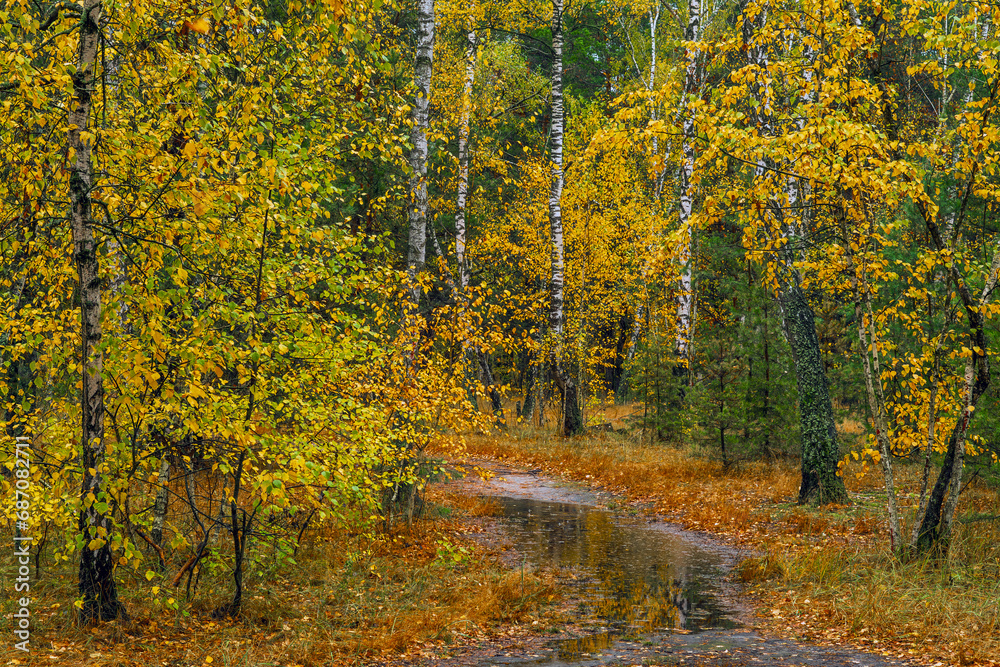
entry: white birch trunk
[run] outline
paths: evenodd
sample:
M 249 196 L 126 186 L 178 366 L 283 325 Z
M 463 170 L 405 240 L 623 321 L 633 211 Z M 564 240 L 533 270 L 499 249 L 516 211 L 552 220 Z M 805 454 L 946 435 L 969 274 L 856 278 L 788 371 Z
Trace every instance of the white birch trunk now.
M 475 31 L 470 27 L 467 34 L 467 42 L 465 52 L 465 75 L 463 87 L 458 146 L 459 169 L 457 195 L 457 207 L 455 223 L 456 231 L 456 258 L 458 266 L 460 289 L 464 292 L 468 285 L 468 271 L 465 257 L 466 239 L 466 213 L 469 182 L 469 141 L 472 104 L 472 93 L 475 77 L 477 38 Z
M 549 322 L 550 331 L 557 345 L 561 346 L 564 323 L 563 303 L 564 279 L 564 248 L 563 227 L 561 213 L 561 198 L 564 185 L 563 159 L 564 105 L 562 86 L 563 46 L 563 0 L 553 0 L 553 17 L 552 21 L 554 62 L 552 67 L 551 94 L 550 156 L 551 168 L 551 182 L 549 198 L 549 217 L 552 248 L 551 253 L 550 303 Z M 556 350 L 557 359 L 562 350 Z
M 694 299 L 692 253 L 693 237 L 691 227 L 691 218 L 693 211 L 694 196 L 691 183 L 694 170 L 694 118 L 689 106 L 700 86 L 699 67 L 700 51 L 688 43 L 685 50 L 685 74 L 682 105 L 682 149 L 684 157 L 680 177 L 679 225 L 682 233 L 681 244 L 677 251 L 681 272 L 677 308 L 677 330 L 676 347 L 679 360 L 685 368 L 690 363 L 690 346 L 694 323 Z M 688 0 L 688 23 L 685 32 L 685 40 L 690 43 L 699 40 L 701 35 L 701 0 Z
M 416 90 L 411 137 L 409 196 L 408 212 L 409 238 L 407 263 L 412 293 L 411 298 L 414 305 L 419 301 L 420 289 L 416 281 L 417 274 L 422 270 L 426 260 L 426 240 L 428 196 L 426 178 L 427 174 L 429 113 L 434 34 L 434 0 L 418 0 L 418 20 L 416 54 L 414 69 L 414 78 Z
M 656 103 L 652 94 L 655 88 L 658 62 L 658 46 L 657 35 L 658 23 L 661 13 L 661 6 L 659 2 L 649 11 L 650 27 L 650 68 L 648 80 L 644 80 L 640 77 L 650 95 L 650 121 L 656 121 L 658 117 Z M 637 342 L 641 333 L 645 312 L 645 303 L 640 303 L 636 309 L 636 313 L 629 342 L 622 363 L 623 369 L 617 398 L 623 402 L 628 391 L 628 373 L 624 368 L 634 357 Z M 658 200 L 667 169 L 663 168 L 655 176 L 654 200 Z M 648 273 L 649 258 L 644 261 L 641 273 L 642 284 L 645 285 Z M 654 158 L 659 154 L 658 139 L 655 133 L 652 138 L 652 154 Z M 630 39 L 629 44 L 632 51 L 632 59 L 638 73 L 642 75 Z M 654 249 L 652 244 L 646 248 L 651 256 Z M 623 30 L 628 38 L 628 32 L 623 23 Z
M 563 53 L 563 22 L 564 0 L 553 0 L 552 32 L 553 36 L 553 58 L 551 86 L 552 107 L 551 112 L 550 142 L 551 180 L 549 200 L 549 218 L 552 248 L 551 262 L 549 329 L 552 342 L 551 358 L 555 380 L 560 389 L 563 398 L 561 428 L 564 435 L 572 435 L 583 430 L 582 418 L 577 400 L 577 388 L 572 377 L 563 366 L 564 344 L 564 239 L 561 212 L 561 200 L 564 183 L 563 160 L 563 141 L 565 119 L 562 83 Z

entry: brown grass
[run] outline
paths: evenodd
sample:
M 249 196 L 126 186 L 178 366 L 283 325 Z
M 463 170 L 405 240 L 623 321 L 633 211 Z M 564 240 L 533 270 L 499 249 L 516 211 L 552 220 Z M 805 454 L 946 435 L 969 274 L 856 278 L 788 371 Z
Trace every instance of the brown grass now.
M 71 567 L 43 574 L 33 593 L 32 657 L 49 665 L 148 665 L 152 664 L 217 665 L 363 665 L 379 657 L 482 636 L 493 627 L 538 617 L 557 593 L 552 579 L 541 573 L 510 572 L 497 565 L 461 536 L 462 524 L 451 517 L 487 514 L 496 510 L 490 504 L 449 494 L 437 497 L 429 517 L 377 539 L 330 528 L 308 535 L 294 566 L 275 567 L 268 579 L 250 579 L 241 619 L 212 619 L 211 610 L 227 599 L 232 585 L 228 569 L 203 577 L 200 596 L 191 604 L 183 602 L 183 588 L 162 590 L 161 599 L 179 602 L 178 610 L 167 609 L 162 602 L 132 596 L 128 580 L 118 582 L 132 619 L 85 629 L 75 626 L 66 600 L 73 600 L 75 577 Z M 22 658 L 6 643 L 4 658 Z

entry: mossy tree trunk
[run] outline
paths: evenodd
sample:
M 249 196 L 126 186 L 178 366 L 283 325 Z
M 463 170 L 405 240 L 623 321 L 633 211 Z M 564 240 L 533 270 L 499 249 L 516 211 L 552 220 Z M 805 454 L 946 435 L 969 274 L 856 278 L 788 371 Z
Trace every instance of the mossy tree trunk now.
M 849 501 L 844 481 L 838 474 L 839 449 L 827 378 L 822 362 L 813 312 L 802 289 L 798 273 L 793 271 L 780 294 L 786 336 L 792 350 L 798 390 L 801 428 L 802 476 L 798 502 L 818 504 Z

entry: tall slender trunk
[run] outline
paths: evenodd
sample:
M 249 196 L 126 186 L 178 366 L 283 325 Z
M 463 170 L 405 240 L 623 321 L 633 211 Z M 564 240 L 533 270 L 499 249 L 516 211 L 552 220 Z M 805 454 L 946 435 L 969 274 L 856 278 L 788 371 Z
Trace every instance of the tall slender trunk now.
M 470 157 L 469 142 L 472 107 L 472 92 L 475 80 L 477 37 L 470 18 L 466 35 L 465 66 L 458 143 L 458 152 L 459 166 L 455 223 L 456 231 L 456 260 L 458 267 L 458 287 L 459 297 L 467 304 L 466 292 L 469 282 L 468 268 L 466 258 L 466 218 L 469 182 L 469 169 Z M 479 366 L 483 384 L 490 399 L 494 415 L 498 417 L 501 423 L 505 423 L 501 396 L 496 387 L 487 356 L 481 348 L 477 346 L 462 353 L 470 353 Z
M 434 0 L 419 0 L 417 16 L 418 23 L 414 78 L 416 90 L 411 137 L 412 148 L 409 161 L 411 171 L 409 183 L 408 219 L 409 227 L 407 261 L 411 293 L 411 306 L 415 307 L 419 301 L 420 289 L 417 283 L 417 275 L 422 270 L 426 260 L 427 216 L 428 199 L 426 179 L 427 175 L 429 111 L 434 39 Z
M 763 211 L 763 215 L 773 216 L 783 238 L 777 264 L 778 298 L 782 313 L 784 333 L 791 347 L 797 383 L 800 413 L 802 466 L 798 503 L 848 502 L 848 495 L 843 480 L 838 474 L 839 449 L 828 383 L 820 352 L 814 315 L 801 284 L 801 276 L 795 264 L 807 231 L 804 222 L 786 215 L 781 203 L 772 197 Z M 768 46 L 758 35 L 767 24 L 769 7 L 766 3 L 757 8 L 756 16 L 744 16 L 742 34 L 749 62 L 756 67 L 757 82 L 755 96 L 761 103 L 755 117 L 762 137 L 772 136 L 773 126 Z M 774 164 L 763 156 L 757 162 L 754 179 L 761 183 L 774 168 Z M 800 197 L 802 193 L 783 178 L 789 201 Z
M 846 211 L 840 210 L 844 252 L 854 297 L 854 307 L 865 387 L 880 453 L 880 462 L 887 492 L 887 502 L 889 513 L 890 538 L 893 549 L 901 547 L 901 533 L 892 462 L 892 447 L 889 438 L 888 417 L 881 382 L 878 341 L 875 336 L 874 317 L 871 306 L 871 294 L 863 275 L 859 276 L 854 260 L 853 239 L 848 227 Z
M 158 485 L 154 505 L 154 511 L 151 532 L 151 538 L 157 549 L 162 549 L 163 528 L 169 504 L 169 474 L 171 466 L 168 453 L 163 451 L 157 483 Z M 162 552 L 160 565 L 161 569 L 165 568 L 165 564 L 162 559 Z
M 685 73 L 681 106 L 682 122 L 682 150 L 684 157 L 680 172 L 679 225 L 682 235 L 678 253 L 678 260 L 681 271 L 677 301 L 677 325 L 676 348 L 679 370 L 686 376 L 690 363 L 690 352 L 694 323 L 694 294 L 692 252 L 693 238 L 691 224 L 694 201 L 692 182 L 695 161 L 694 148 L 694 118 L 691 103 L 697 94 L 700 84 L 699 50 L 689 44 L 685 50 Z M 688 21 L 685 32 L 685 40 L 690 43 L 700 39 L 702 14 L 701 0 L 688 0 Z
M 72 205 L 71 222 L 75 261 L 78 273 L 81 304 L 81 340 L 82 368 L 80 461 L 83 474 L 81 493 L 82 507 L 79 518 L 79 530 L 85 536 L 79 568 L 79 592 L 83 601 L 79 619 L 84 623 L 100 620 L 111 620 L 125 615 L 125 609 L 119 600 L 114 576 L 111 543 L 112 522 L 107 507 L 102 473 L 104 460 L 104 412 L 103 359 L 101 350 L 102 324 L 101 280 L 93 229 L 91 192 L 93 187 L 92 135 L 83 134 L 89 129 L 102 10 L 100 0 L 85 0 L 83 5 L 76 70 L 72 77 L 74 97 L 70 100 L 68 144 L 73 154 L 69 188 Z
M 549 201 L 549 217 L 552 247 L 551 258 L 550 301 L 549 323 L 552 347 L 550 357 L 555 381 L 562 395 L 562 407 L 561 432 L 565 435 L 571 435 L 583 431 L 582 415 L 579 408 L 577 387 L 572 377 L 566 370 L 563 363 L 564 341 L 564 245 L 561 200 L 564 183 L 563 160 L 564 106 L 562 86 L 563 51 L 563 20 L 564 0 L 553 0 L 552 32 L 553 36 L 553 57 L 551 88 L 552 101 L 550 158 L 552 166 L 552 176 Z
M 463 84 L 462 105 L 458 143 L 458 152 L 459 166 L 457 196 L 457 208 L 455 221 L 456 233 L 456 259 L 458 266 L 460 289 L 465 290 L 468 286 L 468 273 L 466 261 L 466 213 L 469 182 L 469 142 L 472 105 L 472 94 L 475 78 L 477 35 L 470 25 L 467 35 L 465 54 L 465 76 Z
M 972 416 L 980 399 L 991 384 L 990 364 L 986 355 L 987 345 L 983 314 L 987 309 L 1000 280 L 1000 243 L 994 251 L 987 279 L 978 298 L 973 297 L 968 287 L 968 283 L 954 262 L 949 267 L 968 319 L 969 345 L 971 349 L 966 364 L 964 381 L 962 410 L 950 435 L 945 460 L 929 497 L 914 546 L 917 552 L 939 551 L 944 553 L 948 548 L 964 470 L 965 441 Z M 922 216 L 938 250 L 945 248 L 945 241 L 941 236 L 941 231 L 926 210 L 921 209 Z M 970 187 L 975 176 L 974 172 L 970 177 Z
M 645 303 L 639 303 L 636 308 L 631 334 L 622 362 L 619 382 L 615 397 L 616 403 L 622 403 L 627 399 L 631 382 L 630 364 L 634 357 L 637 343 L 640 337 L 645 319 Z M 658 1 L 649 11 L 650 31 L 650 66 L 648 79 L 643 82 L 650 96 L 650 121 L 656 121 L 658 117 L 656 102 L 653 93 L 655 89 L 658 64 L 658 24 L 662 9 Z M 654 202 L 659 200 L 667 169 L 662 166 L 657 174 L 654 169 Z M 641 272 L 641 280 L 644 287 L 649 269 L 649 258 L 655 249 L 654 243 L 646 247 L 649 254 L 644 262 Z M 659 153 L 658 137 L 654 134 L 652 138 L 652 154 L 655 161 Z M 633 50 L 633 61 L 638 72 L 638 67 Z M 628 32 L 624 30 L 627 37 Z

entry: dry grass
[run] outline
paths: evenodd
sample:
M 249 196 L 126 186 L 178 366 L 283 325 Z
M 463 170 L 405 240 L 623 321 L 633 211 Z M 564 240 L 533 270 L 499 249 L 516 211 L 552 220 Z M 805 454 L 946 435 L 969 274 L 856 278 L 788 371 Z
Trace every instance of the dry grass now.
M 128 581 L 119 581 L 132 620 L 83 629 L 74 625 L 67 601 L 74 597 L 72 568 L 42 574 L 33 603 L 32 657 L 47 664 L 112 666 L 164 664 L 265 665 L 363 665 L 377 658 L 483 635 L 490 627 L 535 618 L 557 594 L 553 580 L 540 573 L 510 572 L 493 563 L 461 536 L 462 524 L 450 517 L 486 514 L 496 510 L 487 503 L 451 496 L 439 497 L 429 516 L 378 540 L 332 529 L 309 535 L 297 557 L 297 565 L 272 568 L 267 577 L 250 578 L 241 619 L 213 619 L 210 612 L 227 598 L 232 586 L 228 570 L 203 577 L 199 597 L 191 604 L 183 603 L 183 588 L 165 590 L 160 599 L 180 602 L 179 610 L 166 609 L 164 603 L 133 596 Z M 22 659 L 6 644 L 6 659 Z
M 975 481 L 964 494 L 959 514 L 985 519 L 958 525 L 948 560 L 901 563 L 891 556 L 881 475 L 875 470 L 859 478 L 860 468 L 849 467 L 844 478 L 853 499 L 851 506 L 796 507 L 800 472 L 793 463 L 749 464 L 728 473 L 717 463 L 675 447 L 643 443 L 637 434 L 600 432 L 569 439 L 554 437 L 549 430 L 519 425 L 507 436 L 479 436 L 468 441 L 469 456 L 495 458 L 593 484 L 626 497 L 639 507 L 666 515 L 687 527 L 711 531 L 757 552 L 741 564 L 734 575 L 758 593 L 770 626 L 786 634 L 804 635 L 820 641 L 855 644 L 901 657 L 915 657 L 954 664 L 994 664 L 1000 653 L 1000 522 L 984 518 L 1000 515 L 1000 500 L 995 489 Z M 635 406 L 614 406 L 589 420 L 622 428 Z M 897 469 L 897 488 L 918 489 L 919 467 L 900 463 Z M 840 424 L 842 441 L 850 445 L 863 435 L 863 422 L 848 418 Z M 916 493 L 901 493 L 899 498 L 907 536 L 917 500 Z

